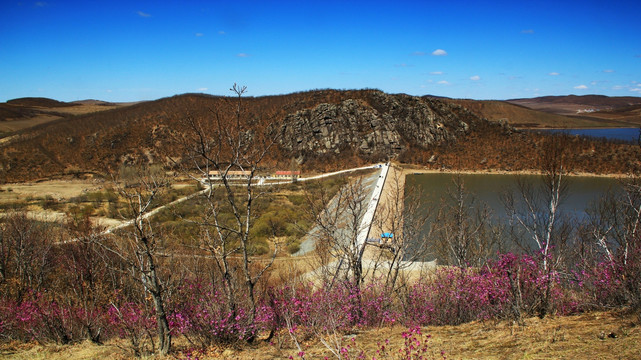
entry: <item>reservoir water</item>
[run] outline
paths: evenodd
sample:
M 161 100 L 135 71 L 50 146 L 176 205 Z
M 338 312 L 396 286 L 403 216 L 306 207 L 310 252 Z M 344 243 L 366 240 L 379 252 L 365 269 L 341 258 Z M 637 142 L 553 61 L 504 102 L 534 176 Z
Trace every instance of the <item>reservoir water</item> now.
M 536 189 L 540 189 L 541 175 L 486 174 L 460 174 L 466 192 L 475 198 L 475 207 L 485 203 L 491 210 L 491 224 L 506 223 L 508 219 L 508 212 L 501 198 L 504 193 L 512 191 L 515 200 L 520 201 L 517 195 L 517 177 L 522 177 L 527 181 L 532 181 Z M 621 190 L 620 181 L 614 178 L 575 176 L 567 176 L 568 182 L 567 192 L 560 207 L 560 216 L 569 217 L 572 223 L 576 224 L 580 221 L 587 218 L 587 209 L 597 202 L 610 191 L 616 192 Z M 420 189 L 421 211 L 437 213 L 443 198 L 447 198 L 448 190 L 454 186 L 453 180 L 458 175 L 449 173 L 411 174 L 406 177 L 406 193 L 412 189 Z M 431 224 L 427 223 L 424 227 L 423 233 L 428 234 Z M 506 244 L 513 244 L 510 240 L 505 238 Z
M 609 140 L 613 140 L 629 142 L 637 142 L 639 139 L 639 133 L 641 130 L 638 128 L 599 128 L 595 129 L 549 129 L 531 130 L 533 131 L 547 133 L 562 133 L 574 136 L 590 137 L 595 138 L 601 138 Z
M 507 191 L 516 191 L 517 176 L 523 177 L 528 181 L 532 181 L 537 187 L 541 177 L 536 175 L 490 174 L 460 174 L 466 190 L 475 197 L 477 201 L 487 204 L 492 210 L 495 215 L 505 214 L 504 206 L 501 200 L 501 195 Z M 620 189 L 619 182 L 616 178 L 576 176 L 568 176 L 568 190 L 562 205 L 562 211 L 581 216 L 585 216 L 585 210 L 609 191 Z M 446 196 L 448 188 L 453 186 L 453 181 L 456 175 L 449 173 L 435 173 L 431 174 L 422 174 L 408 175 L 406 179 L 406 191 L 414 187 L 422 189 L 421 199 L 428 209 L 431 205 L 438 205 L 442 197 Z

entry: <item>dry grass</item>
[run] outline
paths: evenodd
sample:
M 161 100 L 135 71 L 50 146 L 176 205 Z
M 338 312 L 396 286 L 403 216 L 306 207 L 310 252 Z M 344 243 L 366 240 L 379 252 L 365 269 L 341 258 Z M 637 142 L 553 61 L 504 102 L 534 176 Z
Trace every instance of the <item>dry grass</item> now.
M 12 343 L 0 345 L 0 358 L 4 359 L 19 360 L 49 360 L 76 359 L 80 360 L 99 359 L 129 359 L 133 356 L 126 350 L 114 345 L 98 345 L 87 341 L 83 343 L 72 345 L 48 345 L 28 344 Z
M 48 108 L 50 107 L 43 107 L 33 106 L 28 108 L 37 110 L 36 115 L 25 118 L 14 119 L 10 119 L 7 121 L 0 121 L 0 133 L 10 133 L 29 128 L 66 117 L 73 116 L 82 115 L 99 112 L 123 107 L 131 105 L 128 103 L 121 104 L 107 105 L 86 104 L 71 106 Z
M 49 122 L 60 119 L 60 116 L 45 114 L 40 114 L 28 119 L 8 121 L 4 121 L 0 122 L 0 133 L 10 133 L 32 127 Z
M 11 184 L 7 184 L 0 186 L 0 203 L 11 201 L 23 200 L 29 197 L 41 197 L 49 195 L 56 199 L 68 199 L 90 191 L 98 191 L 103 188 L 102 184 L 89 180 L 49 180 L 51 181 L 17 183 Z
M 532 318 L 526 320 L 526 326 L 519 326 L 506 321 L 497 324 L 487 323 L 472 323 L 459 326 L 428 327 L 425 331 L 433 335 L 434 340 L 433 344 L 447 353 L 449 358 L 478 359 L 636 359 L 641 353 L 641 334 L 637 317 L 612 313 L 595 312 L 571 317 L 556 317 L 544 319 Z
M 476 322 L 455 326 L 424 327 L 421 332 L 430 335 L 428 357 L 439 358 L 442 350 L 448 359 L 639 359 L 641 352 L 641 329 L 638 316 L 614 312 L 596 312 L 568 317 L 552 317 L 541 320 L 537 318 L 526 319 L 524 327 L 508 321 L 496 322 Z M 103 345 L 97 345 L 87 342 L 74 345 L 43 345 L 11 343 L 0 345 L 0 357 L 8 359 L 125 359 L 133 356 L 126 350 L 127 342 L 117 341 Z M 200 359 L 281 359 L 291 356 L 295 358 L 298 351 L 292 344 L 286 333 L 272 339 L 271 344 L 262 341 L 241 347 L 213 347 L 200 352 Z M 394 353 L 403 345 L 402 332 L 407 329 L 399 327 L 361 331 L 341 337 L 343 345 L 352 344 L 352 356 L 363 350 L 368 360 L 377 355 L 376 350 L 389 338 L 388 348 Z M 318 340 L 314 338 L 301 342 L 307 359 L 335 358 Z M 186 358 L 187 343 L 182 339 L 176 339 L 175 353 L 165 359 Z M 154 356 L 149 359 L 162 359 Z
M 128 104 L 122 105 L 117 104 L 113 105 L 105 105 L 85 104 L 73 106 L 65 107 L 59 107 L 51 110 L 56 112 L 61 113 L 72 115 L 80 115 L 119 108 L 124 106 L 128 106 Z

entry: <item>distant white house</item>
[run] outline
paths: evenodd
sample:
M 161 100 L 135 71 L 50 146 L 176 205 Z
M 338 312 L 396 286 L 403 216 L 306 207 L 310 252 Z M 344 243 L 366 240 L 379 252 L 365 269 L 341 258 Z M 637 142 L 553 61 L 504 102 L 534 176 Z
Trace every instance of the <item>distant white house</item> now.
M 300 171 L 277 171 L 269 175 L 259 175 L 254 174 L 254 178 L 262 183 L 266 180 L 289 180 L 296 181 L 300 177 L 301 173 Z M 251 171 L 241 171 L 235 170 L 233 171 L 229 170 L 226 175 L 226 179 L 232 181 L 247 180 L 251 175 Z M 209 172 L 208 176 L 203 178 L 203 182 L 219 181 L 222 180 L 222 173 L 216 170 L 214 170 Z
M 245 171 L 231 170 L 227 172 L 226 177 L 229 180 L 246 180 L 251 176 L 251 172 L 249 171 Z M 206 180 L 222 180 L 222 174 L 224 173 L 214 170 L 210 171 Z

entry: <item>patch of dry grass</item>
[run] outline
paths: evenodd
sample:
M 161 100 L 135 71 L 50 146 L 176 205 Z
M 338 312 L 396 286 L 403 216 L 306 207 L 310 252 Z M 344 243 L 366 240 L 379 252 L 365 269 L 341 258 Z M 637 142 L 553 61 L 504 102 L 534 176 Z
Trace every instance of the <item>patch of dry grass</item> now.
M 103 188 L 102 184 L 97 183 L 91 180 L 48 180 L 48 181 L 7 184 L 0 186 L 3 191 L 0 191 L 0 202 L 15 200 L 22 200 L 28 197 L 40 197 L 49 195 L 57 199 L 68 199 L 90 191 L 97 191 Z
M 510 321 L 474 322 L 457 326 L 432 326 L 422 328 L 423 334 L 429 334 L 427 358 L 441 358 L 440 354 L 443 350 L 447 359 L 638 359 L 641 352 L 641 329 L 638 316 L 617 312 L 595 312 L 567 317 L 530 318 L 525 320 L 525 326 L 520 326 Z M 0 357 L 10 359 L 128 359 L 133 355 L 125 350 L 127 344 L 123 340 L 97 346 L 89 342 L 69 346 L 9 343 L 0 346 Z M 295 357 L 298 352 L 285 332 L 272 339 L 271 344 L 260 340 L 253 345 L 208 348 L 193 354 L 202 359 L 282 359 L 291 356 Z M 359 331 L 340 337 L 341 344 L 353 346 L 350 355 L 354 358 L 362 350 L 366 359 L 381 358 L 375 351 L 389 338 L 387 357 L 395 353 L 403 346 L 402 332 L 407 330 L 402 327 L 394 327 Z M 327 348 L 316 338 L 301 341 L 306 359 L 335 358 Z M 176 339 L 175 353 L 165 359 L 185 358 L 189 351 L 185 339 Z M 152 356 L 148 359 L 163 359 Z
M 40 114 L 28 119 L 15 120 L 11 121 L 6 121 L 0 122 L 0 133 L 10 133 L 32 127 L 49 122 L 62 118 L 59 116 L 47 114 Z
M 526 326 L 519 326 L 510 322 L 490 323 L 473 323 L 456 326 L 432 327 L 425 329 L 434 336 L 434 346 L 441 348 L 448 354 L 448 358 L 505 359 L 558 359 L 562 358 L 573 359 L 637 359 L 641 353 L 641 333 L 636 316 L 622 315 L 611 313 L 596 312 L 569 317 L 531 318 L 526 320 Z

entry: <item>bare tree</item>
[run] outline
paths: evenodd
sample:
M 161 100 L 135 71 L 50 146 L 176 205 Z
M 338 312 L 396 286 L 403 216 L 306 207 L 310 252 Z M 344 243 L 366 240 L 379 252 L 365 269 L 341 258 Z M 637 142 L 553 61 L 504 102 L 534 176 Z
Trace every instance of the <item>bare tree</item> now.
M 506 193 L 503 200 L 512 222 L 515 226 L 515 239 L 526 251 L 531 251 L 533 245 L 536 255 L 541 258 L 542 270 L 546 275 L 546 280 L 542 289 L 541 304 L 539 308 L 539 316 L 544 317 L 549 310 L 551 290 L 556 268 L 561 261 L 563 253 L 572 232 L 572 225 L 562 215 L 560 208 L 568 190 L 566 159 L 566 143 L 567 139 L 561 136 L 548 136 L 542 145 L 543 149 L 540 154 L 540 162 L 543 173 L 538 187 L 531 181 L 523 177 L 517 177 L 517 190 L 516 199 L 513 193 Z
M 543 268 L 548 269 L 552 249 L 558 250 L 564 245 L 563 241 L 567 240 L 567 224 L 562 217 L 560 207 L 568 193 L 568 170 L 565 164 L 565 149 L 564 138 L 556 136 L 551 136 L 544 142 L 541 157 L 541 167 L 543 174 L 540 178 L 540 182 L 538 187 L 531 181 L 524 177 L 517 177 L 517 200 L 512 193 L 504 197 L 504 203 L 512 219 L 525 231 L 526 239 L 534 243 L 538 251 L 543 257 Z
M 0 285 L 6 283 L 9 279 L 13 279 L 11 286 L 7 291 L 17 299 L 21 299 L 29 289 L 38 291 L 46 285 L 48 274 L 53 270 L 51 252 L 53 238 L 50 225 L 27 218 L 26 213 L 14 212 L 5 217 L 0 225 Z
M 88 216 L 78 218 L 68 217 L 64 226 L 66 231 L 73 240 L 59 244 L 62 269 L 65 270 L 61 277 L 66 278 L 66 284 L 63 289 L 70 293 L 65 297 L 68 302 L 75 302 L 85 311 L 78 315 L 84 330 L 85 336 L 93 342 L 100 343 L 102 334 L 102 326 L 95 310 L 107 302 L 108 292 L 116 287 L 107 285 L 106 279 L 109 275 L 109 266 L 108 255 L 101 246 L 97 245 L 105 240 L 104 228 L 94 225 Z
M 621 274 L 621 282 L 624 286 L 628 300 L 636 309 L 641 309 L 641 263 L 640 259 L 641 251 L 641 177 L 633 175 L 629 178 L 621 181 L 622 191 L 610 194 L 602 199 L 590 212 L 590 234 L 596 246 L 603 254 L 607 263 L 617 273 Z
M 183 134 L 181 141 L 186 151 L 190 166 L 198 172 L 193 178 L 199 182 L 205 180 L 207 187 L 203 193 L 203 200 L 207 208 L 200 223 L 202 246 L 209 251 L 222 280 L 230 314 L 235 317 L 239 303 L 244 299 L 249 302 L 249 320 L 253 325 L 257 311 L 255 288 L 259 280 L 271 266 L 279 246 L 275 246 L 270 262 L 256 269 L 251 266 L 253 253 L 253 239 L 250 231 L 255 217 L 255 201 L 266 193 L 266 187 L 258 187 L 257 176 L 263 162 L 278 139 L 278 133 L 272 124 L 261 124 L 244 113 L 242 98 L 246 91 L 246 87 L 234 84 L 230 90 L 236 95 L 236 110 L 233 118 L 225 118 L 217 112 L 213 112 L 215 119 L 213 126 L 190 117 L 185 122 L 189 131 Z M 255 334 L 245 334 L 250 343 L 254 338 Z M 240 262 L 240 272 L 236 266 L 237 258 Z M 242 284 L 239 290 L 237 282 Z
M 124 263 L 128 264 L 134 279 L 140 282 L 147 293 L 151 296 L 155 313 L 160 354 L 165 355 L 170 352 L 172 340 L 172 335 L 168 320 L 166 308 L 166 293 L 165 282 L 161 279 L 160 268 L 163 244 L 164 240 L 161 235 L 155 231 L 150 218 L 150 213 L 154 204 L 160 195 L 169 185 L 169 181 L 162 168 L 153 166 L 135 168 L 135 176 L 116 183 L 122 197 L 126 200 L 131 216 L 131 230 L 124 229 L 118 233 L 118 238 L 114 241 L 99 241 L 98 244 L 108 251 L 121 259 Z
M 492 231 L 491 223 L 491 212 L 488 206 L 477 201 L 473 194 L 466 190 L 464 181 L 461 174 L 456 174 L 452 180 L 452 185 L 447 189 L 445 197 L 441 199 L 441 204 L 437 218 L 438 223 L 436 240 L 438 257 L 449 264 L 461 267 L 474 266 L 482 266 L 496 249 L 499 239 Z

